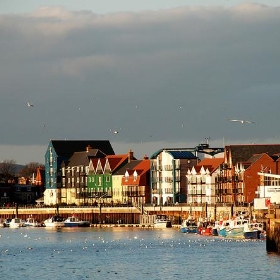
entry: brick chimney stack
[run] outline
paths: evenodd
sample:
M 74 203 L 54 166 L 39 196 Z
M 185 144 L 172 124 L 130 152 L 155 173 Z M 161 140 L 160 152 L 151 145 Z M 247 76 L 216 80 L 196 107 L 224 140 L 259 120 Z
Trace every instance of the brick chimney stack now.
M 130 149 L 128 153 L 128 162 L 131 162 L 133 160 L 134 156 L 133 151 Z
M 148 160 L 150 158 L 145 154 L 143 158 L 143 160 Z
M 89 144 L 86 148 L 86 152 L 89 152 L 91 148 L 91 146 Z

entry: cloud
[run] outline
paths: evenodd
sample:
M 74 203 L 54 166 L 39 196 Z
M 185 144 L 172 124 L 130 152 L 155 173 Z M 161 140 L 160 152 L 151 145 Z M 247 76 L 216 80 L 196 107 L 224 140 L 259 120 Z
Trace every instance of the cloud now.
M 6 145 L 46 145 L 50 139 L 109 139 L 124 146 L 128 143 L 153 143 L 157 145 L 183 143 L 198 143 L 210 135 L 213 142 L 224 137 L 232 141 L 263 142 L 269 139 L 280 139 L 280 134 L 273 128 L 277 127 L 280 84 L 279 80 L 280 64 L 278 58 L 280 54 L 279 44 L 280 8 L 254 4 L 244 4 L 230 8 L 216 7 L 182 7 L 157 11 L 123 12 L 101 15 L 86 11 L 70 11 L 58 6 L 43 7 L 29 14 L 0 15 L 0 74 L 1 94 L 0 111 L 4 118 L 0 118 L 1 144 Z M 228 118 L 248 119 L 258 122 L 257 126 L 244 127 L 227 122 Z M 116 138 L 112 137 L 110 131 L 115 128 L 123 128 Z M 36 104 L 32 111 L 25 107 L 26 101 Z M 47 124 L 43 130 L 42 123 Z

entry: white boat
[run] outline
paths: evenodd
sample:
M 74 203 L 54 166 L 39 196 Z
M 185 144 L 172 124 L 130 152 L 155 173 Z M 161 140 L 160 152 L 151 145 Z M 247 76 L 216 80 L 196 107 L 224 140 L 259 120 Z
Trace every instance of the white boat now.
M 88 227 L 90 226 L 90 222 L 88 221 L 84 221 L 79 219 L 77 216 L 73 215 L 74 216 L 69 217 L 64 221 L 65 227 Z
M 64 221 L 65 219 L 62 217 L 58 215 L 57 215 L 50 217 L 51 218 L 45 220 L 44 223 L 45 227 L 54 228 L 60 228 L 65 226 Z
M 263 238 L 263 237 L 265 233 L 264 228 L 264 224 L 260 222 L 253 222 L 255 223 L 246 224 L 244 228 L 244 238 L 247 239 L 258 239 Z
M 245 219 L 242 217 L 237 217 L 235 218 L 223 221 L 218 231 L 220 236 L 226 237 L 229 238 L 244 238 L 244 227 L 249 224 L 249 219 Z
M 41 225 L 32 215 L 26 219 L 25 224 L 27 226 L 36 227 L 40 227 Z
M 168 219 L 167 215 L 156 215 L 154 223 L 154 228 L 168 228 L 172 227 L 170 219 Z
M 10 228 L 14 228 L 25 227 L 25 222 L 19 218 L 14 218 L 10 221 L 9 226 Z

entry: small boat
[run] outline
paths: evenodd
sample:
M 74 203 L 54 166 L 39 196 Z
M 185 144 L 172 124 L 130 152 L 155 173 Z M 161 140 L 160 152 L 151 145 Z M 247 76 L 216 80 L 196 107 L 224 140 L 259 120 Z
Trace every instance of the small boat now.
M 170 219 L 166 216 L 168 215 L 156 215 L 154 223 L 154 228 L 168 228 L 172 227 Z
M 41 225 L 32 215 L 26 219 L 25 224 L 27 226 L 36 227 L 40 227 Z
M 256 223 L 245 224 L 244 229 L 244 238 L 247 239 L 259 239 L 264 238 L 264 227 L 263 223 L 262 223 L 254 222 Z
M 211 222 L 207 221 L 203 222 L 199 222 L 198 224 L 197 233 L 203 235 L 208 235 L 206 236 L 212 235 L 212 231 L 213 227 Z
M 54 228 L 60 228 L 65 226 L 64 221 L 65 219 L 62 217 L 58 215 L 55 215 L 51 217 L 50 218 L 45 220 L 44 223 L 45 227 Z
M 242 217 L 237 217 L 232 219 L 231 219 L 223 221 L 223 222 L 219 230 L 219 235 L 228 238 L 244 238 L 244 230 L 245 226 L 249 224 L 249 220 Z
M 72 216 L 67 218 L 64 222 L 65 227 L 88 227 L 90 226 L 90 222 L 89 221 L 85 221 L 81 220 L 77 217 L 74 215 Z
M 25 223 L 22 219 L 18 218 L 14 218 L 10 221 L 9 226 L 10 228 L 14 228 L 25 227 Z
M 187 219 L 183 220 L 183 221 L 180 227 L 180 231 L 183 233 L 197 233 L 197 225 L 196 220 L 191 217 L 190 217 Z

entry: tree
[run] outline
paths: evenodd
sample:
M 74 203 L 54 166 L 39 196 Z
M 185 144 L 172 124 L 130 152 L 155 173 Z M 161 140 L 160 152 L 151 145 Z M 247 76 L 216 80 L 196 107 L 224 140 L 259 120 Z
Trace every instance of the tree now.
M 7 185 L 7 183 L 11 183 L 14 182 L 15 177 L 18 169 L 17 166 L 16 161 L 14 160 L 5 160 L 1 163 L 0 164 L 0 171 L 1 181 L 4 181 Z
M 33 173 L 36 177 L 37 169 L 37 168 L 41 166 L 41 167 L 44 166 L 44 165 L 37 162 L 31 162 L 27 164 L 21 169 L 21 171 L 19 173 L 20 176 L 27 178 L 31 178 L 33 175 Z

